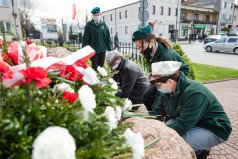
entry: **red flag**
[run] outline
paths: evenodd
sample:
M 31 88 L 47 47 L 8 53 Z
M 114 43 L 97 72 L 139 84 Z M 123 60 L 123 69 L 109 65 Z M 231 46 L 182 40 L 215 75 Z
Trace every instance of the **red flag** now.
M 73 6 L 73 10 L 72 14 L 73 12 L 72 19 L 75 20 L 76 16 L 76 4 L 74 2 Z

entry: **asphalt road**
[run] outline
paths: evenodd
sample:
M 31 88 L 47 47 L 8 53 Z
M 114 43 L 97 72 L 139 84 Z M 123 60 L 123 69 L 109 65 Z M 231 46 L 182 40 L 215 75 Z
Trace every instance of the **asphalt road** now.
M 212 52 L 206 52 L 203 48 L 203 43 L 195 42 L 194 41 L 191 45 L 187 42 L 178 42 L 182 45 L 181 46 L 185 53 L 186 54 L 190 57 L 191 61 L 196 63 L 203 64 L 211 65 L 216 66 L 225 67 L 229 68 L 238 69 L 238 55 L 236 55 L 232 53 L 228 53 Z

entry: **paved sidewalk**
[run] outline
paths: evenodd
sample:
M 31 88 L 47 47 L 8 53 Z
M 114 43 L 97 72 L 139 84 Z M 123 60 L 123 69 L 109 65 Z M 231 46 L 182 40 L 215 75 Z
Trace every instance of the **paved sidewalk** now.
M 225 81 L 206 84 L 205 84 L 207 88 L 209 88 L 216 96 L 220 102 L 223 106 L 231 121 L 233 130 L 230 137 L 227 142 L 226 142 L 215 147 L 211 150 L 210 155 L 207 159 L 238 159 L 238 79 L 235 80 Z

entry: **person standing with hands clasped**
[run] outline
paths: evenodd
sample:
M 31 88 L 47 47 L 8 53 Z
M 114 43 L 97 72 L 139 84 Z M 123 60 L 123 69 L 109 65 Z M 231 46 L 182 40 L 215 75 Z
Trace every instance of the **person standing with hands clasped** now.
M 173 49 L 172 50 L 173 45 L 172 44 L 169 40 L 162 37 L 156 37 L 153 33 L 152 27 L 148 25 L 141 28 L 140 28 L 133 33 L 132 40 L 135 44 L 139 51 L 145 58 L 149 64 L 150 65 L 155 62 L 166 61 L 178 61 L 182 63 L 182 65 L 180 69 L 185 75 L 188 75 L 189 71 L 189 67 L 188 66 L 180 55 Z M 146 89 L 142 100 L 148 111 L 152 111 L 152 106 L 157 95 L 159 95 L 155 86 L 151 85 Z
M 97 70 L 98 65 L 99 66 L 103 67 L 105 60 L 105 53 L 107 50 L 110 51 L 112 50 L 112 44 L 108 27 L 107 26 L 103 21 L 101 18 L 100 8 L 98 7 L 94 7 L 91 12 L 93 17 L 93 19 L 86 24 L 84 32 L 82 46 L 84 47 L 88 45 L 92 47 L 96 52 L 96 53 L 91 59 L 92 64 L 92 68 L 95 70 Z
M 173 129 L 193 148 L 197 155 L 198 159 L 205 159 L 209 152 L 212 147 L 217 145 L 226 141 L 231 133 L 232 129 L 230 121 L 222 106 L 217 99 L 213 93 L 200 83 L 193 80 L 187 78 L 183 72 L 179 71 L 181 67 L 182 63 L 175 61 L 163 61 L 163 62 L 152 63 L 152 72 L 153 82 L 157 89 L 161 93 L 160 97 L 156 98 L 151 115 L 161 115 L 160 119 L 164 121 L 167 126 Z

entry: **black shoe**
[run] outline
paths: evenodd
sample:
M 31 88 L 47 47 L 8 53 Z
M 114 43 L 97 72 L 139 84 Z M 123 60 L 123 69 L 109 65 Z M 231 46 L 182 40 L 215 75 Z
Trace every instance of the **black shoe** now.
M 194 152 L 196 153 L 197 159 L 206 159 L 207 157 L 208 156 L 209 156 L 210 151 L 202 150 Z

